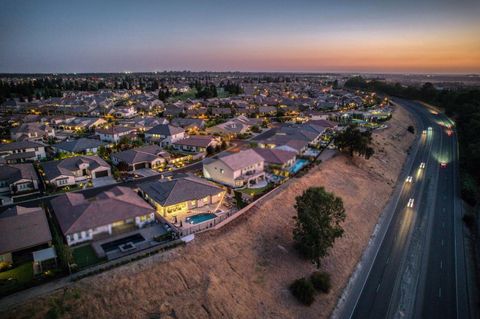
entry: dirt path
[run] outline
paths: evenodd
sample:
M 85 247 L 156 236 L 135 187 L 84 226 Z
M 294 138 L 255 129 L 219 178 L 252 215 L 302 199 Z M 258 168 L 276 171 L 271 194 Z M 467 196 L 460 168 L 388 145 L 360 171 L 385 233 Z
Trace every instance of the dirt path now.
M 219 231 L 203 234 L 192 243 L 184 248 L 126 265 L 99 275 L 81 280 L 66 291 L 28 303 L 10 312 L 7 317 L 14 318 L 43 318 L 48 311 L 59 311 L 67 318 L 109 318 L 118 317 L 141 318 L 322 318 L 328 317 L 367 243 L 380 214 L 388 200 L 409 148 L 415 136 L 407 132 L 408 125 L 413 125 L 413 121 L 404 109 L 397 109 L 387 129 L 374 134 L 376 154 L 368 161 L 361 159 L 352 160 L 341 155 L 337 156 L 322 164 L 303 177 L 292 181 L 288 187 L 268 201 Z M 311 307 L 301 306 L 293 299 L 286 288 L 296 278 L 309 275 L 315 268 L 310 262 L 300 259 L 292 248 L 292 218 L 295 213 L 293 206 L 295 198 L 310 186 L 322 186 L 343 198 L 347 213 L 344 237 L 337 241 L 329 256 L 324 261 L 323 268 L 332 274 L 333 289 L 330 294 L 319 296 Z

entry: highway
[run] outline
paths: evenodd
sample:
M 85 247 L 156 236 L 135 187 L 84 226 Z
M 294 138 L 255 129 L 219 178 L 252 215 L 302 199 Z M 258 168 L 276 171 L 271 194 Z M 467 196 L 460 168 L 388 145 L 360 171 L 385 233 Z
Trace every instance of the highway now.
M 450 123 L 447 117 L 442 114 L 436 114 L 418 103 L 404 100 L 395 100 L 415 117 L 420 136 L 408 159 L 402 172 L 396 189 L 384 213 L 384 220 L 375 239 L 364 256 L 365 260 L 337 317 L 345 318 L 470 318 L 465 273 L 465 267 L 461 213 L 459 196 L 458 165 L 458 156 L 456 134 L 447 134 L 446 124 Z M 406 182 L 407 176 L 412 176 L 412 182 Z M 414 207 L 407 207 L 412 198 Z M 425 168 L 421 168 L 421 163 L 425 163 Z M 442 161 L 447 164 L 442 168 Z M 421 134 L 424 129 L 427 133 Z

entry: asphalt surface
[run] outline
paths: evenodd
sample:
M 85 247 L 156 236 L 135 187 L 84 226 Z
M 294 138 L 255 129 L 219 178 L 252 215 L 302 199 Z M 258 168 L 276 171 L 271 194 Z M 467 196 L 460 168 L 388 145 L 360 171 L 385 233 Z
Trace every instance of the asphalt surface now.
M 343 310 L 339 316 L 343 318 L 376 318 L 399 317 L 438 318 L 469 318 L 464 256 L 462 224 L 458 190 L 458 156 L 456 135 L 448 136 L 445 128 L 438 124 L 448 120 L 443 114 L 434 114 L 417 102 L 398 100 L 416 118 L 418 131 L 432 129 L 420 137 L 418 151 L 414 153 L 404 174 L 413 177 L 412 184 L 400 180 L 401 185 L 392 199 L 392 203 L 388 208 L 392 219 L 385 222 L 384 237 L 379 239 L 378 250 L 372 254 L 373 263 L 366 265 L 365 269 L 356 280 L 352 293 L 348 297 Z M 415 286 L 413 313 L 405 314 L 391 311 L 397 308 L 399 280 L 405 266 L 405 262 L 413 231 L 424 216 L 430 221 L 422 253 L 426 262 L 419 272 L 419 284 Z M 415 200 L 412 208 L 406 207 L 411 197 Z M 447 162 L 446 168 L 439 165 L 443 161 Z M 420 169 L 420 163 L 425 163 L 425 169 Z

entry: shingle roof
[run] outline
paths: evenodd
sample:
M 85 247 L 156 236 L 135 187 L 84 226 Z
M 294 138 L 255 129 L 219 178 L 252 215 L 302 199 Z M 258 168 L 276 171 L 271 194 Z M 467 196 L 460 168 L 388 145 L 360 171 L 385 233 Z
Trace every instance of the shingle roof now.
M 211 142 L 212 144 L 213 138 L 212 136 L 203 136 L 197 135 L 199 136 L 191 136 L 185 139 L 180 140 L 172 144 L 177 145 L 183 145 L 201 147 L 208 147 Z
M 51 204 L 61 229 L 64 234 L 70 234 L 75 233 L 125 220 L 152 213 L 154 212 L 153 208 L 135 193 L 131 188 L 117 186 L 107 191 L 103 192 L 92 199 L 88 200 L 80 193 L 66 193 L 51 200 Z
M 30 208 L 20 206 L 16 206 L 9 209 L 0 215 L 0 233 L 2 234 L 0 237 L 0 254 L 16 251 L 43 244 L 48 242 L 52 239 L 46 216 L 42 208 L 38 207 Z
M 103 145 L 107 144 L 103 142 L 95 139 L 81 138 L 76 140 L 66 141 L 53 145 L 55 148 L 74 153 L 87 151 L 87 149 L 96 148 Z
M 39 143 L 25 140 L 26 141 L 21 141 L 4 144 L 0 144 L 0 151 L 10 151 L 19 149 L 23 149 L 39 147 L 44 147 L 44 145 Z
M 159 181 L 147 182 L 139 185 L 139 188 L 158 203 L 163 206 L 168 206 L 187 201 L 200 199 L 210 195 L 215 195 L 225 190 L 211 183 L 196 177 L 190 176 L 188 177 L 175 179 L 170 181 Z
M 147 131 L 145 132 L 148 134 L 158 134 L 164 136 L 169 136 L 177 134 L 184 132 L 184 129 L 179 127 L 174 126 L 167 124 L 159 124 Z
M 150 162 L 162 156 L 159 155 L 164 152 L 162 148 L 156 145 L 150 145 L 142 147 L 133 149 L 131 149 L 120 152 L 112 154 L 112 157 L 114 157 L 121 161 L 122 161 L 128 164 L 132 164 L 144 162 Z
M 23 163 L 21 164 L 13 164 L 0 166 L 0 179 L 9 182 L 7 183 L 12 183 L 17 181 L 21 179 L 25 179 L 38 180 L 38 177 L 34 168 L 32 164 L 28 163 Z
M 49 180 L 53 179 L 62 175 L 73 176 L 73 171 L 77 171 L 79 169 L 79 165 L 83 163 L 89 163 L 89 171 L 100 167 L 111 168 L 104 160 L 97 156 L 91 156 L 83 155 L 81 156 L 76 156 L 60 160 L 43 163 L 42 165 L 45 175 Z
M 263 157 L 262 157 L 253 150 L 248 148 L 247 150 L 241 151 L 237 153 L 232 153 L 218 158 L 218 160 L 222 162 L 233 170 L 237 170 L 264 161 Z
M 295 158 L 296 154 L 297 153 L 293 152 L 279 149 L 278 149 L 257 148 L 253 150 L 262 157 L 265 161 L 265 162 L 273 164 L 280 164 L 282 165 Z

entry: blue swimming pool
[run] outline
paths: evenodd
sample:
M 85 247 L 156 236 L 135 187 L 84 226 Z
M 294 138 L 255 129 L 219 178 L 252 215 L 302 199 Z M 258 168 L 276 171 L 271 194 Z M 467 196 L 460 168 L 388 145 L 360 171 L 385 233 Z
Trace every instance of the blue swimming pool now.
M 216 217 L 216 215 L 212 213 L 203 213 L 199 214 L 192 216 L 186 218 L 186 222 L 192 224 L 196 224 L 201 223 L 207 221 Z
M 294 174 L 295 174 L 305 166 L 309 163 L 309 161 L 305 159 L 297 159 L 296 161 L 290 170 L 291 173 Z

